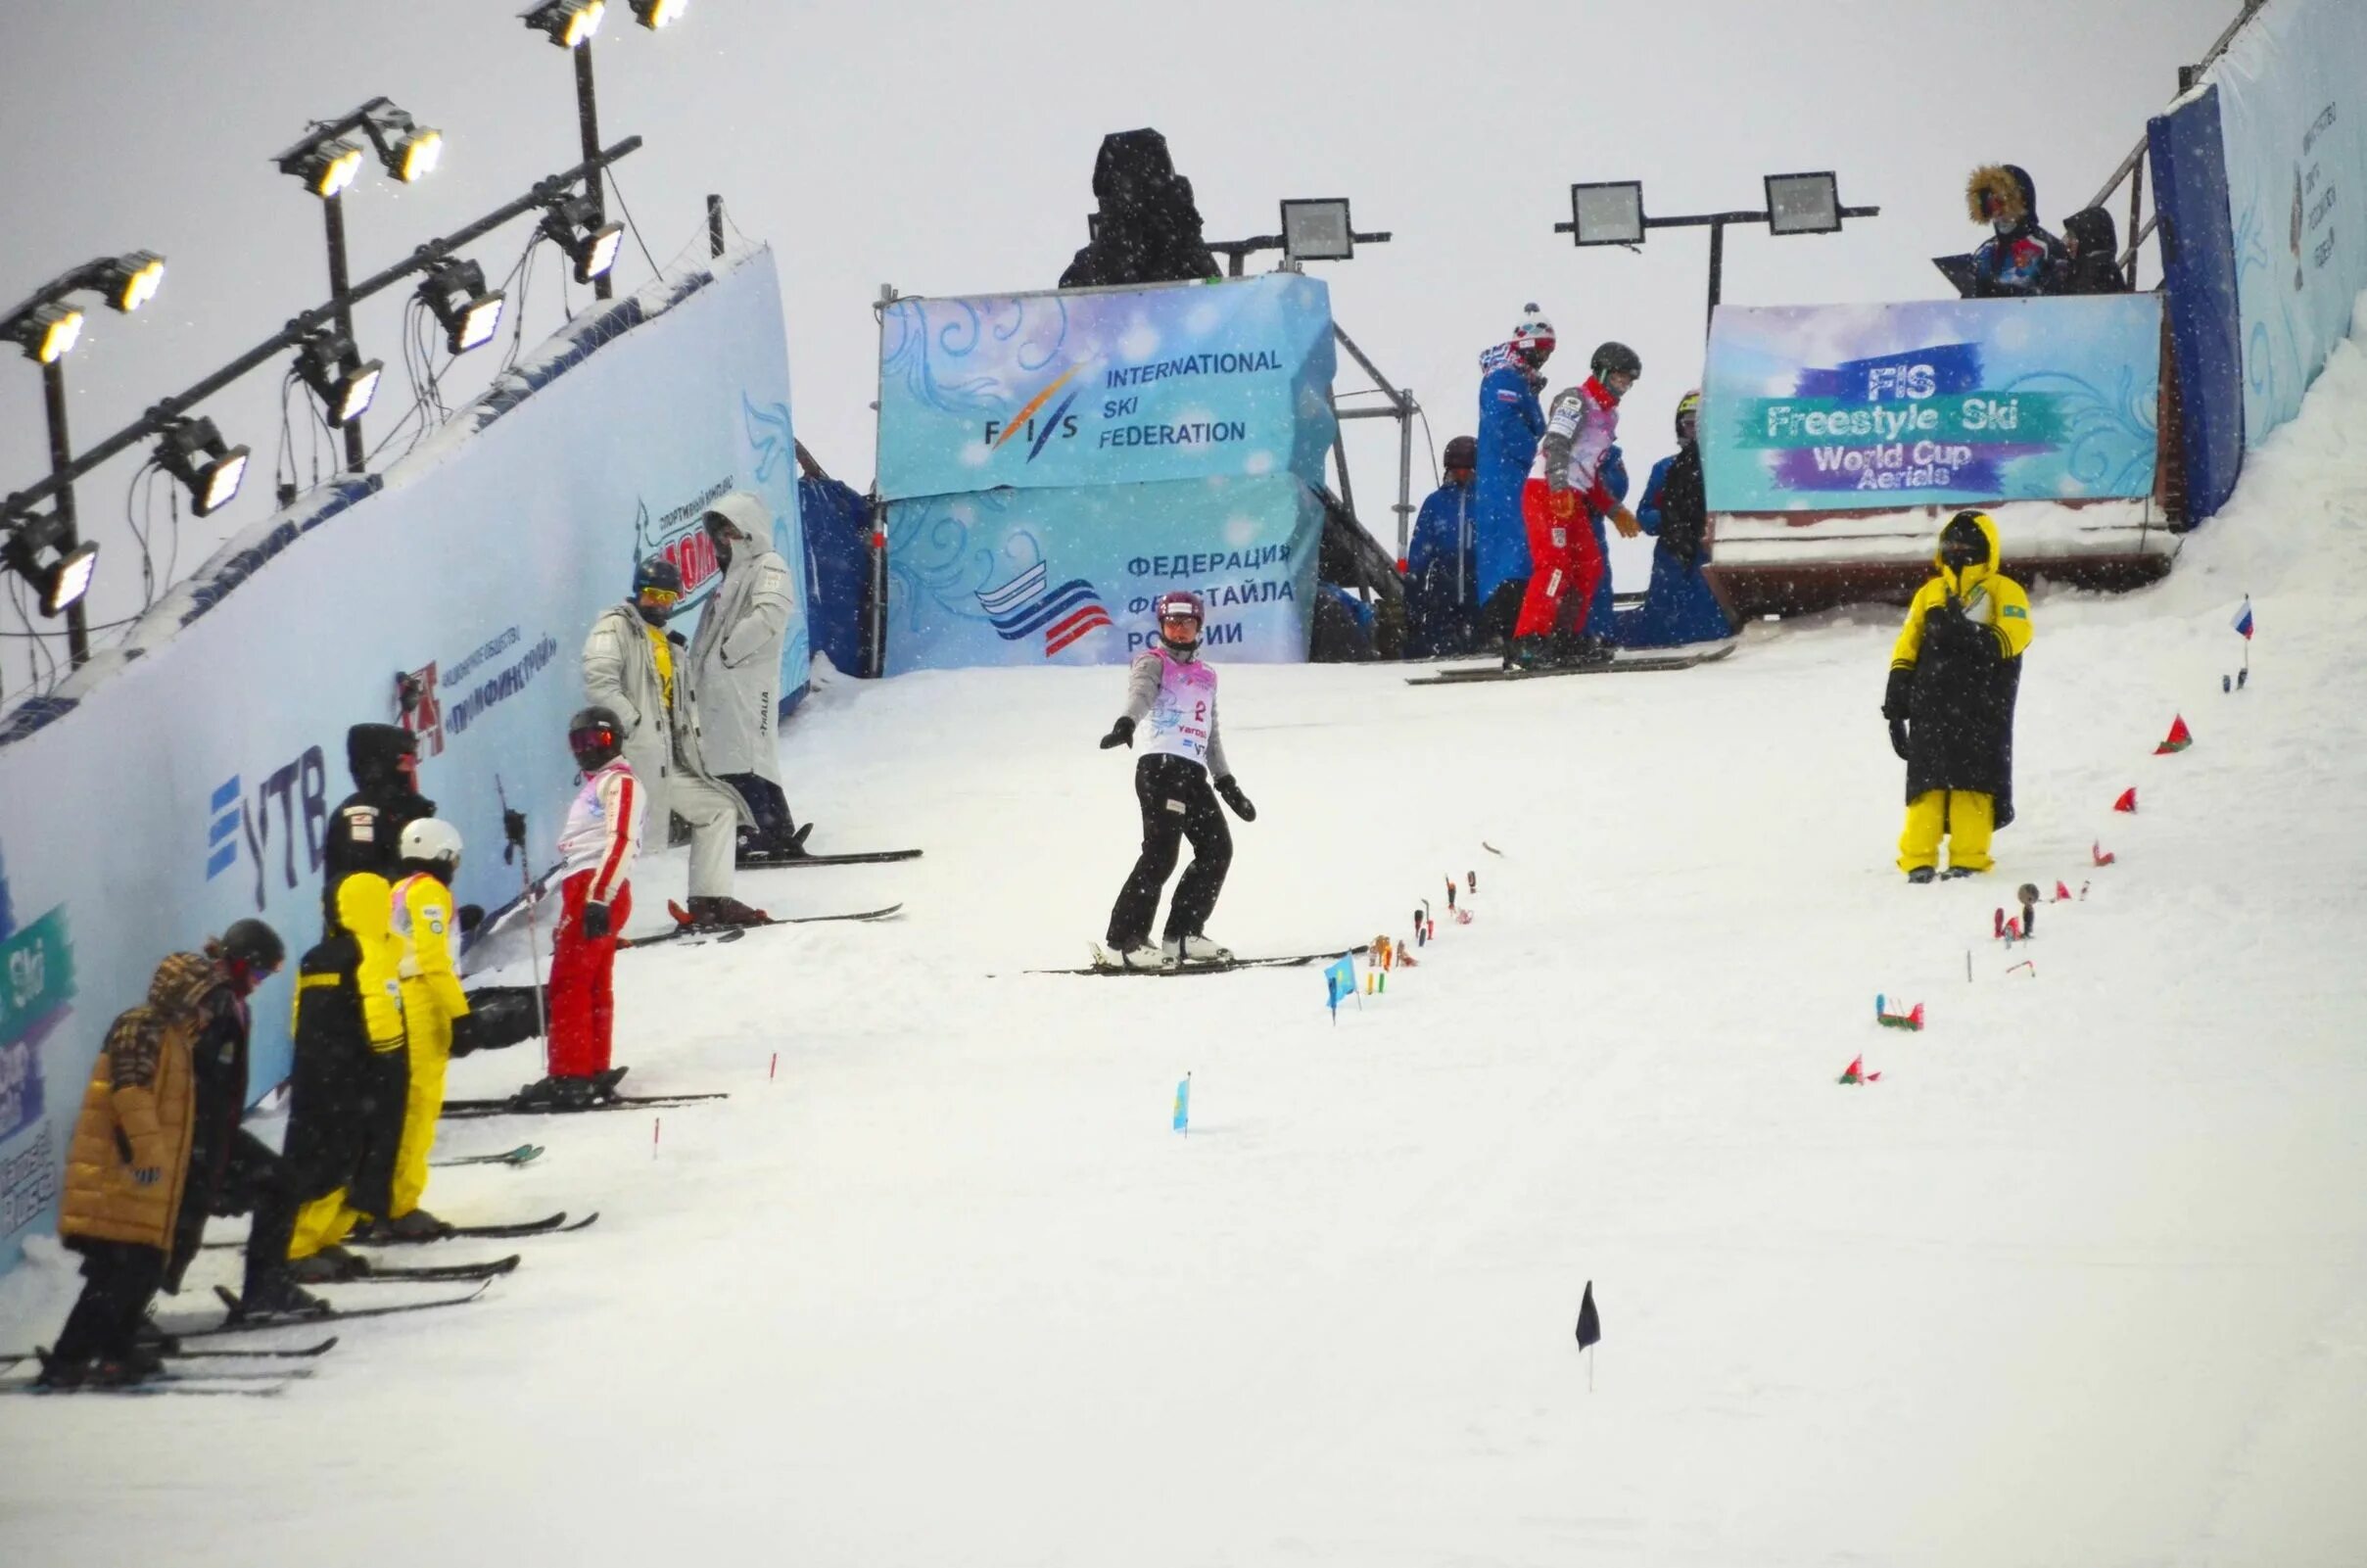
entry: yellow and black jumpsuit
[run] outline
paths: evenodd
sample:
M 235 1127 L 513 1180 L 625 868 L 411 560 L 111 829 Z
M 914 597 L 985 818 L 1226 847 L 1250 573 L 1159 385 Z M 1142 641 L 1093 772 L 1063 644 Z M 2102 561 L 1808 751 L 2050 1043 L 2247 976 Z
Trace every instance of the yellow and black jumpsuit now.
M 306 1144 L 321 1143 L 317 1156 L 298 1163 L 311 1197 L 300 1208 L 286 1256 L 291 1260 L 307 1258 L 344 1239 L 362 1216 L 388 1217 L 406 1083 L 404 1000 L 400 974 L 404 946 L 392 927 L 393 891 L 387 879 L 375 872 L 356 871 L 340 879 L 333 898 L 339 930 L 305 957 L 296 994 L 297 1071 L 288 1131 L 293 1150 L 303 1130 Z M 314 1136 L 303 1096 L 309 1056 L 319 1059 L 321 1122 Z M 335 1188 L 321 1193 L 320 1183 L 331 1168 L 343 1174 Z
M 453 966 L 450 943 L 453 905 L 450 891 L 438 878 L 422 873 L 404 877 L 394 885 L 392 904 L 393 932 L 404 944 L 400 975 L 408 1045 L 408 1085 L 403 1125 L 398 1150 L 388 1218 L 397 1218 L 418 1208 L 428 1180 L 428 1159 L 441 1114 L 455 1019 L 466 1017 L 470 1009 Z

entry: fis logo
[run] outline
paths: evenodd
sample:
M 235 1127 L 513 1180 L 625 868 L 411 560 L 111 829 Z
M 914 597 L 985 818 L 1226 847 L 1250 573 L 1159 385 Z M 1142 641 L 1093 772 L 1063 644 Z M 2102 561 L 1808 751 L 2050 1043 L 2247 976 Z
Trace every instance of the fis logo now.
M 1056 589 L 1048 589 L 1048 567 L 1040 561 L 1000 587 L 974 594 L 1002 640 L 1018 641 L 1043 634 L 1043 656 L 1048 659 L 1094 631 L 1112 624 L 1094 587 L 1084 579 L 1070 580 Z
M 1072 366 L 1036 395 L 1008 421 L 990 419 L 984 423 L 982 439 L 990 448 L 998 451 L 1021 436 L 1028 442 L 1026 461 L 1031 463 L 1053 438 L 1073 439 L 1078 433 L 1078 421 L 1068 413 L 1080 394 L 1072 390 L 1040 421 L 1036 416 L 1076 375 L 1081 366 Z
M 251 794 L 244 790 L 242 775 L 228 778 L 212 792 L 209 803 L 206 865 L 209 882 L 237 864 L 242 837 L 254 868 L 254 906 L 259 914 L 266 908 L 273 859 L 278 860 L 278 879 L 289 891 L 299 886 L 298 837 L 302 837 L 306 850 L 302 872 L 315 876 L 321 868 L 325 842 L 327 771 L 321 747 L 313 746 L 267 775 Z M 273 858 L 273 803 L 278 807 L 277 856 Z

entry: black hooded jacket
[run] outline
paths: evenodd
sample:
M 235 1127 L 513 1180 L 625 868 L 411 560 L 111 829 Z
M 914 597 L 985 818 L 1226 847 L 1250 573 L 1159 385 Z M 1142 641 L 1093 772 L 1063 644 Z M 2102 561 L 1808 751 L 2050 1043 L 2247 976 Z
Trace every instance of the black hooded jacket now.
M 391 876 L 397 864 L 400 833 L 412 822 L 435 815 L 435 803 L 415 792 L 400 766 L 402 758 L 416 754 L 416 736 L 397 725 L 363 724 L 351 727 L 347 737 L 348 764 L 356 787 L 331 815 L 324 837 L 323 858 L 324 935 L 336 933 L 335 891 L 342 878 L 359 870 Z
M 1162 134 L 1146 128 L 1106 135 L 1097 158 L 1092 187 L 1099 202 L 1099 223 L 1093 241 L 1077 252 L 1059 283 L 1064 288 L 1139 284 L 1199 279 L 1217 275 L 1218 267 L 1203 237 L 1203 225 L 1189 181 L 1176 173 Z
M 2075 295 L 2128 293 L 2129 285 L 2116 263 L 2118 256 L 2116 226 L 2109 213 L 2101 208 L 2088 208 L 2072 214 L 2063 222 L 2067 253 L 2075 244 L 2076 254 L 2070 256 L 2064 270 L 2060 293 Z

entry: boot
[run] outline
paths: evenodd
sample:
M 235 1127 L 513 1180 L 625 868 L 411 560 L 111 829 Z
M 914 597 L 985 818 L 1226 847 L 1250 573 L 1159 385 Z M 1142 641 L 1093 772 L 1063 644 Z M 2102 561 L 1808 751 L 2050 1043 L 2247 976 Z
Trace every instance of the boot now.
M 1980 875 L 1975 869 L 1965 867 L 1952 866 L 1940 875 L 1942 879 L 1959 879 Z
M 387 1235 L 400 1242 L 420 1242 L 444 1239 L 451 1235 L 455 1227 L 423 1209 L 416 1208 L 404 1213 L 372 1226 L 373 1233 Z
M 771 918 L 765 913 L 729 896 L 691 896 L 686 903 L 693 927 L 717 927 L 760 926 L 771 922 Z
M 287 1277 L 292 1281 L 303 1284 L 324 1284 L 351 1280 L 369 1273 L 368 1261 L 341 1246 L 332 1245 L 305 1258 L 290 1259 L 286 1266 Z
M 107 1388 L 122 1388 L 154 1380 L 166 1371 L 164 1358 L 153 1351 L 136 1346 L 118 1357 L 100 1357 L 89 1367 L 84 1386 Z
M 1615 650 L 1604 639 L 1592 636 L 1582 636 L 1572 641 L 1559 661 L 1565 667 L 1585 667 L 1615 662 Z
M 1937 875 L 1933 867 L 1918 867 L 1907 872 L 1907 881 L 1912 884 L 1928 884 L 1935 880 Z
M 97 1364 L 95 1356 L 71 1360 L 58 1357 L 49 1351 L 37 1349 L 36 1354 L 41 1363 L 41 1370 L 35 1380 L 35 1386 L 46 1389 L 69 1391 L 82 1387 L 88 1382 Z
M 1513 638 L 1507 645 L 1504 657 L 1504 668 L 1508 670 L 1525 670 L 1544 667 L 1549 653 L 1548 640 L 1540 635 Z
M 1201 933 L 1193 933 L 1180 939 L 1180 955 L 1182 962 L 1192 964 L 1229 964 L 1235 960 L 1231 950 L 1220 945 Z
M 589 1108 L 598 1096 L 598 1080 L 592 1077 L 566 1077 L 548 1076 L 523 1088 L 512 1097 L 511 1105 L 520 1110 L 579 1111 Z
M 593 1097 L 598 1100 L 609 1100 L 617 1098 L 617 1086 L 630 1069 L 628 1066 L 616 1066 L 595 1074 L 592 1081 L 593 1085 Z
M 1156 971 L 1161 968 L 1163 961 L 1161 948 L 1145 939 L 1125 947 L 1105 950 L 1105 958 L 1113 957 L 1115 961 L 1114 967 L 1131 971 Z
M 331 1309 L 326 1302 L 300 1287 L 282 1271 L 275 1271 L 262 1283 L 242 1297 L 232 1315 L 236 1320 L 249 1322 L 267 1319 L 315 1317 L 327 1314 Z
M 135 1342 L 166 1355 L 175 1354 L 181 1348 L 179 1338 L 164 1330 L 156 1321 L 153 1315 L 145 1315 L 135 1332 Z

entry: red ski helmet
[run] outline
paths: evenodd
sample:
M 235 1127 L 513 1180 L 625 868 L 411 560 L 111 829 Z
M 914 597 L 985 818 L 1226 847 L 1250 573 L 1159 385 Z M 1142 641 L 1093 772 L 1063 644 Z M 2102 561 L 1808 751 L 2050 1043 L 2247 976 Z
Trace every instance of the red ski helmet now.
M 1197 624 L 1205 625 L 1205 608 L 1199 594 L 1188 591 L 1170 591 L 1160 595 L 1154 605 L 1156 618 L 1162 622 L 1171 617 L 1189 616 Z

